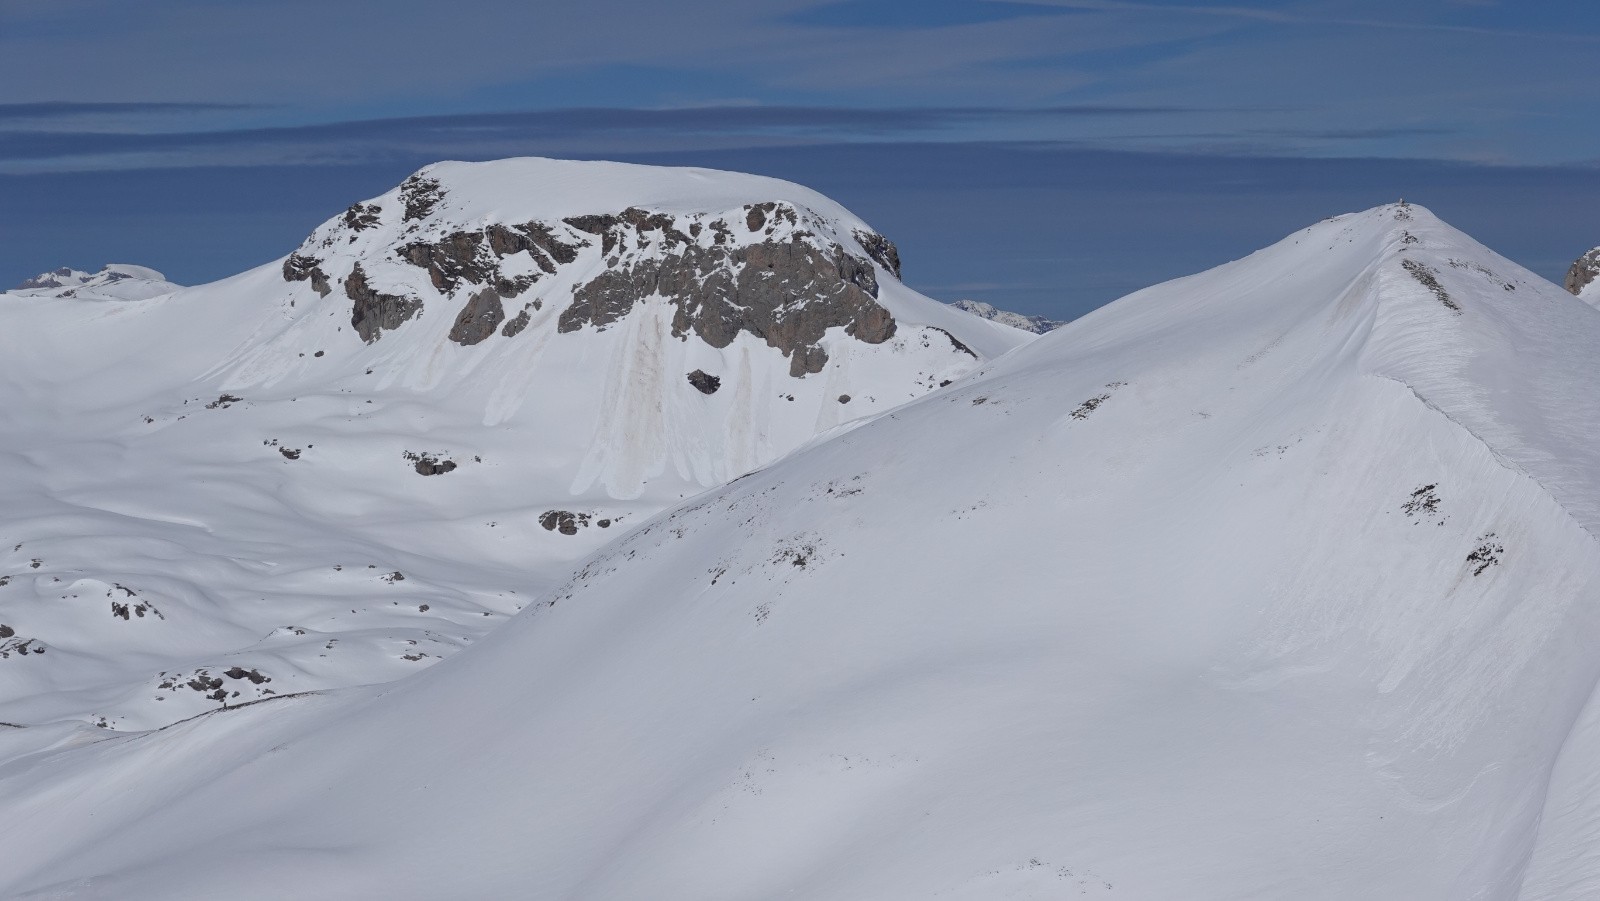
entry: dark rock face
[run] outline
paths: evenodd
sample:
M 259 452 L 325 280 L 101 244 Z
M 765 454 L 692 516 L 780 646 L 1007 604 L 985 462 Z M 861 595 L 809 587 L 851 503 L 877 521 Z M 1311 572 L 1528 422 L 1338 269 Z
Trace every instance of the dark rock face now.
M 487 227 L 485 231 L 495 256 L 502 258 L 520 252 L 528 252 L 546 273 L 554 273 L 556 265 L 574 262 L 581 248 L 588 246 L 588 242 L 581 239 L 565 240 L 548 224 L 536 221 L 510 226 L 494 224 Z
M 1564 286 L 1569 292 L 1575 295 L 1580 293 L 1590 284 L 1600 277 L 1600 247 L 1591 250 L 1576 260 L 1569 269 L 1565 279 Z
M 427 269 L 434 287 L 442 293 L 453 291 L 464 279 L 480 285 L 492 274 L 499 274 L 485 248 L 485 238 L 481 233 L 459 232 L 447 236 L 434 243 L 411 243 L 400 248 L 400 256 L 413 265 Z
M 831 228 L 807 208 L 780 200 L 747 205 L 726 215 L 658 212 L 637 207 L 558 220 L 460 225 L 453 231 L 406 226 L 407 238 L 376 252 L 427 272 L 432 287 L 442 295 L 466 295 L 448 336 L 465 347 L 481 343 L 497 332 L 509 338 L 529 327 L 537 299 L 509 317 L 506 302 L 573 264 L 596 274 L 574 287 L 571 303 L 557 317 L 558 332 L 573 332 L 590 325 L 601 330 L 622 319 L 647 298 L 662 297 L 674 306 L 672 334 L 683 341 L 694 335 L 717 348 L 727 347 L 744 331 L 787 356 L 792 377 L 821 372 L 829 358 L 821 343 L 830 328 L 876 345 L 895 336 L 896 322 L 878 300 L 875 261 L 889 271 L 899 272 L 898 253 L 890 241 L 865 229 L 853 233 L 872 259 L 821 236 Z M 358 203 L 283 264 L 286 281 L 309 281 L 322 296 L 331 295 L 330 260 L 360 232 L 389 225 L 379 204 Z M 353 305 L 351 324 L 366 344 L 421 314 L 425 292 L 379 293 L 358 261 L 341 282 Z M 404 221 L 438 221 L 448 192 L 436 179 L 413 175 L 399 189 Z M 584 251 L 598 245 L 599 257 Z
M 592 517 L 587 513 L 578 513 L 562 510 L 550 510 L 542 514 L 539 521 L 544 528 L 549 531 L 558 531 L 564 535 L 576 535 L 580 527 L 587 527 Z M 607 520 L 605 525 L 609 526 L 611 521 Z
M 62 267 L 37 277 L 26 279 L 17 286 L 17 290 L 43 289 L 64 287 L 67 283 L 60 279 L 73 277 L 74 271 L 69 267 Z
M 730 246 L 726 222 L 712 221 L 713 243 L 709 247 L 696 243 L 697 222 L 686 235 L 668 215 L 631 209 L 616 217 L 583 217 L 566 221 L 577 229 L 601 229 L 604 253 L 658 244 L 669 252 L 663 256 L 621 261 L 574 291 L 573 303 L 558 318 L 558 332 L 572 332 L 590 324 L 601 329 L 617 321 L 647 297 L 658 294 L 676 305 L 672 334 L 682 339 L 692 332 L 716 348 L 727 347 L 741 331 L 753 334 L 791 359 L 790 373 L 797 377 L 821 371 L 828 357 L 818 344 L 829 327 L 843 327 L 849 335 L 872 345 L 894 336 L 894 318 L 876 302 L 878 287 L 872 265 L 835 244 L 818 247 L 808 232 L 796 231 L 786 240 L 771 239 L 742 247 Z M 794 209 L 783 204 L 759 204 L 747 208 L 747 222 L 755 231 L 772 222 L 798 222 Z
M 1437 271 L 1422 263 L 1412 260 L 1402 260 L 1401 265 L 1411 276 L 1431 292 L 1446 307 L 1459 315 L 1463 309 L 1454 300 L 1437 278 Z
M 702 393 L 708 395 L 715 393 L 720 387 L 721 381 L 719 377 L 708 374 L 698 369 L 687 374 L 687 380 L 691 385 Z
M 355 232 L 359 232 L 377 226 L 380 222 L 380 209 L 377 205 L 358 203 L 353 205 L 343 214 L 342 221 L 346 227 Z
M 421 301 L 415 298 L 380 293 L 371 288 L 359 261 L 344 282 L 345 293 L 353 302 L 351 323 L 362 340 L 369 344 L 377 340 L 384 329 L 394 329 L 417 314 L 422 306 Z
M 401 184 L 400 194 L 404 209 L 403 221 L 422 220 L 431 214 L 445 196 L 440 182 L 435 179 L 413 175 Z
M 500 295 L 492 288 L 487 288 L 472 295 L 457 317 L 449 335 L 451 340 L 464 346 L 474 345 L 493 335 L 505 317 Z
M 321 261 L 315 257 L 292 253 L 285 261 L 283 268 L 283 276 L 286 282 L 309 281 L 320 296 L 326 297 L 332 290 L 327 276 L 321 267 Z
M 901 263 L 896 245 L 884 236 L 876 233 L 858 229 L 854 231 L 854 236 L 871 258 L 881 266 L 893 274 L 897 279 L 901 277 Z
M 528 310 L 524 309 L 511 319 L 506 321 L 500 333 L 506 337 L 513 337 L 525 329 L 528 325 L 530 321 L 530 314 Z
M 502 273 L 499 260 L 518 253 L 527 253 L 545 274 L 555 274 L 558 265 L 575 261 L 579 250 L 589 244 L 580 238 L 559 235 L 547 224 L 536 221 L 512 226 L 492 224 L 477 232 L 460 231 L 447 235 L 433 243 L 416 242 L 400 247 L 399 256 L 411 264 L 428 270 L 434 287 L 442 293 L 453 292 L 464 281 L 476 285 L 490 284 L 503 298 L 514 297 L 531 287 L 538 279 L 538 274 L 525 274 L 509 277 Z

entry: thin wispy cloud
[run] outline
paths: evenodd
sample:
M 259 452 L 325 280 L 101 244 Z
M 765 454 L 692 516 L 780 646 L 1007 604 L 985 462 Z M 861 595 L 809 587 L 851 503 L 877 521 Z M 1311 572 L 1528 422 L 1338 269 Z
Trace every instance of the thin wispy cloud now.
M 66 119 L 102 116 L 145 116 L 159 114 L 229 111 L 258 108 L 255 104 L 176 102 L 99 102 L 44 101 L 25 103 L 0 103 L 0 123 Z
M 1300 26 L 1334 26 L 1371 29 L 1420 31 L 1589 43 L 1600 43 L 1600 34 L 1578 31 L 1540 32 L 1449 23 L 1316 15 L 1289 11 L 1241 6 L 1207 5 L 1174 5 L 1139 2 L 1135 0 L 1004 0 L 1009 3 L 1018 3 L 1052 8 L 1115 13 L 1153 13 L 1211 17 Z M 1492 3 L 1474 3 L 1469 0 L 1462 5 L 1491 7 Z

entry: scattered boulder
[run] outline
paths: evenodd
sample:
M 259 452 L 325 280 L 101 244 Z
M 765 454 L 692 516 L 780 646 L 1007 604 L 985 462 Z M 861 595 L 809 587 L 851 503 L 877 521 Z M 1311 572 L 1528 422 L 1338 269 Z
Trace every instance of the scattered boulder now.
M 702 370 L 698 369 L 687 374 L 687 379 L 691 385 L 702 393 L 708 395 L 715 393 L 720 388 L 721 380 L 718 376 L 707 374 Z
M 592 515 L 585 513 L 578 513 L 562 510 L 550 510 L 541 515 L 539 522 L 546 530 L 559 532 L 564 535 L 576 535 L 580 527 L 588 527 Z
M 432 454 L 405 451 L 403 455 L 406 459 L 414 463 L 414 469 L 419 475 L 428 476 L 447 473 L 457 468 L 457 464 L 453 460 L 441 458 Z

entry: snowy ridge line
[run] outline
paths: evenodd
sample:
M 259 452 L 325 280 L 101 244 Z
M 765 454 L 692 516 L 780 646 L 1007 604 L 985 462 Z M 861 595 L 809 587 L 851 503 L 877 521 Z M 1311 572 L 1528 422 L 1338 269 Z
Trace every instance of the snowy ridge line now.
M 1551 489 L 1516 461 L 1498 449 L 1489 441 L 1438 405 L 1431 402 L 1414 387 L 1402 378 L 1377 372 L 1368 372 L 1363 375 L 1397 383 L 1406 389 L 1408 393 L 1427 409 L 1443 417 L 1483 447 L 1503 468 L 1530 481 L 1581 530 L 1587 534 L 1592 541 L 1600 542 L 1600 535 L 1564 504 L 1559 494 Z
M 1422 207 L 1395 204 L 1368 213 L 1390 217 L 1384 250 L 1374 264 L 1367 292 L 1375 320 L 1361 351 L 1362 370 L 1401 381 L 1427 404 L 1466 429 L 1504 461 L 1535 481 L 1591 535 L 1600 535 L 1600 457 L 1581 424 L 1600 417 L 1600 403 L 1575 386 L 1590 381 L 1584 337 L 1594 308 L 1449 226 Z

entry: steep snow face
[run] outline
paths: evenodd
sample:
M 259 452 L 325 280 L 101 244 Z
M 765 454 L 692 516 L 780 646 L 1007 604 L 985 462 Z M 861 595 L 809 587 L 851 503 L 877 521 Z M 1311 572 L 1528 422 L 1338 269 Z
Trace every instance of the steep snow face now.
M 1057 328 L 1066 323 L 1047 319 L 1041 316 L 1028 316 L 1013 312 L 1001 310 L 988 303 L 967 299 L 951 302 L 949 306 L 980 318 L 1035 334 L 1044 334 Z
M 833 437 L 663 515 L 610 544 L 473 649 L 393 687 L 279 701 L 19 760 L 0 772 L 0 839 L 18 864 L 0 874 L 3 891 L 113 898 L 285 897 L 805 898 L 1516 899 L 1531 856 L 1546 885 L 1574 885 L 1594 767 L 1578 760 L 1572 782 L 1546 783 L 1600 674 L 1595 434 L 1600 433 L 1600 314 L 1414 207 L 1392 206 L 1322 222 L 1246 259 L 1127 297 L 987 366 L 980 375 Z M 1539 837 L 1542 811 L 1575 811 Z
M 162 273 L 146 267 L 112 263 L 93 273 L 85 272 L 63 267 L 26 280 L 8 293 L 24 297 L 78 298 L 84 300 L 110 300 L 114 301 L 143 300 L 177 291 L 181 286 L 166 280 Z
M 1600 277 L 1600 246 L 1580 256 L 1570 267 L 1565 279 L 1565 286 L 1568 291 L 1595 306 L 1600 306 L 1600 282 L 1595 281 Z
M 220 706 L 303 691 L 389 680 L 427 666 L 486 633 L 599 545 L 665 507 L 775 459 L 820 434 L 894 407 L 962 375 L 1027 338 L 962 316 L 903 287 L 878 258 L 897 264 L 890 245 L 837 205 L 792 184 L 729 173 L 535 160 L 430 166 L 399 189 L 331 220 L 286 261 L 135 304 L 90 304 L 31 293 L 0 295 L 0 461 L 0 722 L 148 730 Z M 693 256 L 695 280 L 732 287 L 720 295 L 643 275 Z

